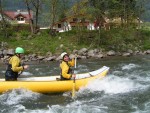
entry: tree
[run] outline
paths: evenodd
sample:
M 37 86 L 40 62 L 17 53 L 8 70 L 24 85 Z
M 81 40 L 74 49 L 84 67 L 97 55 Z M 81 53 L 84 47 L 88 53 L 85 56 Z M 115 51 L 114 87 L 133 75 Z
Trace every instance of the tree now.
M 88 0 L 89 4 L 89 11 L 93 18 L 94 18 L 95 22 L 95 27 L 98 31 L 98 33 L 97 37 L 98 41 L 97 40 L 99 46 L 101 43 L 101 30 L 102 26 L 104 26 L 105 21 L 105 17 L 107 17 L 108 7 L 108 0 L 107 1 L 105 0 Z
M 60 13 L 59 16 L 59 20 L 64 19 L 66 16 L 66 14 L 69 8 L 70 8 L 69 4 L 70 6 L 70 2 L 69 1 L 71 0 L 60 0 L 59 10 L 60 8 L 59 13 Z
M 3 8 L 2 1 L 0 0 L 0 12 L 1 16 L 0 14 L 1 18 L 0 23 L 1 27 L 1 31 L 3 35 L 4 33 L 4 37 L 8 37 L 7 26 L 8 23 L 5 21 Z
M 33 33 L 34 35 L 34 28 L 33 19 L 31 17 L 31 6 L 30 8 L 31 1 L 29 0 L 24 0 L 24 2 L 25 2 L 28 13 L 29 17 L 29 22 L 32 35 Z
M 127 27 L 131 25 L 131 23 L 139 17 L 137 14 L 138 13 L 137 9 L 139 9 L 137 6 L 137 2 L 140 0 L 109 0 L 108 5 L 109 3 L 108 7 L 109 5 L 109 17 L 112 18 L 121 18 L 121 23 L 122 27 L 127 26 Z
M 146 1 L 148 0 L 137 0 L 136 9 L 136 14 L 135 15 L 138 19 L 138 28 L 141 28 L 141 22 L 140 22 L 144 13 L 146 9 L 145 10 Z
M 55 22 L 59 19 L 57 18 L 58 12 L 59 7 L 58 9 L 59 4 L 59 0 L 50 0 L 52 1 L 47 0 L 48 4 L 49 4 L 50 12 L 50 33 L 51 35 L 55 35 L 55 31 L 53 31 L 53 27 Z
M 31 0 L 32 5 L 34 10 L 35 10 L 35 34 L 37 32 L 38 28 L 38 24 L 39 12 L 42 6 L 42 4 L 41 0 Z
M 77 38 L 76 38 L 78 43 L 82 43 L 84 39 L 85 42 L 83 35 L 84 32 L 81 31 L 85 30 L 84 23 L 87 19 L 89 15 L 87 12 L 87 10 L 88 0 L 81 0 L 83 1 L 79 0 L 75 0 L 74 3 L 75 1 L 74 5 L 70 8 L 70 11 L 69 9 L 66 15 L 68 16 L 68 17 L 73 19 L 73 18 L 77 19 L 73 22 L 75 22 L 75 26 L 74 28 L 77 33 Z
M 30 20 L 29 24 L 30 23 L 31 32 L 33 33 L 37 33 L 39 28 L 38 27 L 39 14 L 41 9 L 42 9 L 42 1 L 40 0 L 24 0 L 24 1 L 26 5 L 26 9 L 27 8 Z M 35 12 L 35 19 L 34 21 L 31 17 L 31 11 Z

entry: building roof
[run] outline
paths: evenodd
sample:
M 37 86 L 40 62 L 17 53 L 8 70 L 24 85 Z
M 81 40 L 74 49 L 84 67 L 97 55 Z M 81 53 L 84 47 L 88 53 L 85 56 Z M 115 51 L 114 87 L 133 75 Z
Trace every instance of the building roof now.
M 53 25 L 61 24 L 62 22 L 69 22 L 69 23 L 78 23 L 72 20 L 73 18 L 84 18 L 86 16 L 82 14 L 79 14 L 79 15 L 71 15 L 71 16 L 66 17 L 62 19 L 60 21 L 55 22 Z M 89 21 L 87 22 L 87 20 L 84 23 L 88 23 Z M 80 23 L 82 23 L 81 21 Z M 79 23 L 79 22 L 78 22 Z
M 28 20 L 30 19 L 29 15 L 27 11 L 23 11 L 17 10 L 19 11 L 3 11 L 3 15 L 4 14 L 8 17 L 13 20 L 19 16 L 22 16 Z M 33 13 L 34 12 L 30 11 L 31 15 L 31 18 L 33 18 Z
M 23 18 L 28 18 L 26 16 L 20 13 L 18 14 L 13 18 L 16 18 L 20 16 L 25 17 Z

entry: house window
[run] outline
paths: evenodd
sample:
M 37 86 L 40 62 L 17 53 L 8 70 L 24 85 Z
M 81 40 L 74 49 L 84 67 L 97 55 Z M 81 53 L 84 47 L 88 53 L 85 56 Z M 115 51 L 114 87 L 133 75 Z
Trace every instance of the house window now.
M 17 21 L 24 21 L 24 18 L 22 17 L 17 17 Z
M 24 21 L 24 18 L 20 18 L 21 21 Z
M 61 28 L 61 24 L 58 24 L 58 28 Z

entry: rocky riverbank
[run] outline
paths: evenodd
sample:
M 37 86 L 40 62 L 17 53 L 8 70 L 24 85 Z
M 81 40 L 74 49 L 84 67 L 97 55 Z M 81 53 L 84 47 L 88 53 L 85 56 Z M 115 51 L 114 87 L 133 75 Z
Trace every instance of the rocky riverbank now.
M 129 50 L 125 52 L 116 52 L 113 50 L 108 51 L 104 51 L 99 49 L 92 49 L 88 50 L 87 48 L 83 48 L 79 50 L 73 50 L 71 54 L 70 52 L 70 58 L 73 58 L 77 56 L 78 59 L 82 59 L 95 58 L 99 59 L 112 56 L 118 56 L 129 57 L 135 55 L 143 55 L 150 54 L 150 50 L 142 51 L 137 51 Z M 53 61 L 57 61 L 61 60 L 60 54 L 52 54 L 51 52 L 47 52 L 47 54 L 43 56 L 37 54 L 33 54 L 25 55 L 23 60 L 25 61 L 23 62 L 34 61 L 38 61 L 38 62 L 42 61 L 46 62 Z M 0 54 L 1 58 L 0 58 L 2 62 L 8 61 L 8 60 L 14 53 L 14 49 L 3 49 L 5 50 L 0 50 Z

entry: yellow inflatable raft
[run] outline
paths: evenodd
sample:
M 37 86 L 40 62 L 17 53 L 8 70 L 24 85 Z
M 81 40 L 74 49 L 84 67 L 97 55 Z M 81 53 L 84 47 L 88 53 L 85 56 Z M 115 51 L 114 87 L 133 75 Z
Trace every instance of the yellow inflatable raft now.
M 59 80 L 60 76 L 48 76 L 44 77 L 36 77 L 22 78 L 18 78 L 18 81 L 5 81 L 4 79 L 0 79 L 0 93 L 6 92 L 6 91 L 19 88 L 24 88 L 35 92 L 44 93 L 59 93 L 63 92 L 72 91 L 73 84 L 73 80 L 69 80 L 63 81 Z M 100 79 L 104 77 L 105 77 L 109 70 L 109 67 L 103 66 L 103 67 L 95 71 L 90 72 L 82 74 L 76 74 L 75 89 L 78 90 L 79 90 L 80 87 L 83 87 L 87 85 L 87 84 L 95 79 L 100 78 Z

